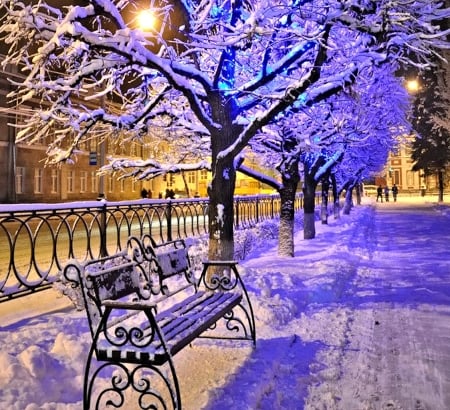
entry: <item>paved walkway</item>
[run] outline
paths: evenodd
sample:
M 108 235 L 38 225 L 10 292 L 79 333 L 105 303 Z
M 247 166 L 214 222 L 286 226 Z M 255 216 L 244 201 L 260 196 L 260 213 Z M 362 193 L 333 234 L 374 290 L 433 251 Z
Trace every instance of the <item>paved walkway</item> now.
M 311 389 L 307 401 L 307 409 L 381 410 L 450 410 L 450 216 L 441 213 L 436 205 L 417 201 L 376 204 L 374 214 L 366 213 L 358 228 L 348 234 L 349 248 L 362 258 L 357 262 L 353 261 L 354 275 L 348 275 L 342 286 L 344 290 L 335 302 L 345 302 L 347 329 L 343 330 L 344 341 L 338 348 L 330 349 L 323 364 L 327 367 L 328 377 Z

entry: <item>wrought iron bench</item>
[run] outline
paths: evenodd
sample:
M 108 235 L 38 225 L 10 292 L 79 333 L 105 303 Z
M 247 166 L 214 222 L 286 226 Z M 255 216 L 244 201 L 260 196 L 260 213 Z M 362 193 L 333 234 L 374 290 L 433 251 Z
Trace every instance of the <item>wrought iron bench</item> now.
M 196 278 L 191 268 L 187 250 L 184 242 L 179 240 L 157 246 L 149 235 L 140 239 L 133 237 L 128 238 L 127 250 L 111 256 L 81 264 L 72 260 L 63 268 L 63 278 L 76 287 L 80 285 L 92 336 L 92 343 L 85 366 L 83 404 L 84 409 L 104 409 L 109 404 L 115 407 L 149 409 L 169 408 L 182 409 L 179 385 L 173 360 L 173 356 L 199 337 L 246 340 L 256 343 L 254 315 L 248 295 L 234 261 L 204 261 L 202 273 Z

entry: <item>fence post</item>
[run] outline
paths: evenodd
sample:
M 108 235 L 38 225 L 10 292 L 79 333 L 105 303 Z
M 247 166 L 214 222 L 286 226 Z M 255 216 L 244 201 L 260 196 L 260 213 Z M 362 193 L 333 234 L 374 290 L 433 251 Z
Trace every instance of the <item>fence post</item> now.
M 107 204 L 108 203 L 104 202 L 101 207 L 100 212 L 100 226 L 99 224 L 100 232 L 100 257 L 104 257 L 108 256 L 107 251 L 107 217 L 106 219 L 107 213 Z
M 167 239 L 168 241 L 172 241 L 172 204 L 170 199 L 169 198 L 166 210 L 167 231 Z
M 256 223 L 259 223 L 259 212 L 260 214 L 259 203 L 260 205 L 259 197 L 256 197 Z
M 239 227 L 239 220 L 240 216 L 239 211 L 239 198 L 235 198 L 235 219 L 236 221 L 235 226 L 237 230 Z

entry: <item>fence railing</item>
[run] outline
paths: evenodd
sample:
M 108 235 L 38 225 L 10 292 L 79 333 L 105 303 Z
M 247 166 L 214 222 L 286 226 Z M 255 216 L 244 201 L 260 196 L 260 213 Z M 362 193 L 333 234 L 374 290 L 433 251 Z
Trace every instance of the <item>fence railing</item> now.
M 58 279 L 61 268 L 71 258 L 83 261 L 111 254 L 121 250 L 125 246 L 127 238 L 131 235 L 139 236 L 150 233 L 158 243 L 174 239 L 200 236 L 208 233 L 208 200 L 199 198 L 184 200 L 141 200 L 126 202 L 102 202 L 98 201 L 51 204 L 0 205 L 0 302 L 19 296 L 47 288 Z M 235 197 L 235 229 L 249 228 L 262 221 L 278 217 L 280 210 L 280 199 L 278 195 Z M 295 200 L 295 210 L 303 208 L 303 199 L 300 193 Z

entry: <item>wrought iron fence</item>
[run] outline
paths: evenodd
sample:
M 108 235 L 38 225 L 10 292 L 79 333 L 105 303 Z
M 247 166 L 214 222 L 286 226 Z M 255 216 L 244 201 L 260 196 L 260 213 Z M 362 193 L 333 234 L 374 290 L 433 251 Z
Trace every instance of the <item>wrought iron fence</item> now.
M 140 236 L 150 233 L 155 240 L 160 243 L 178 238 L 197 237 L 208 233 L 208 200 L 199 198 L 184 200 L 141 200 L 126 202 L 78 202 L 58 204 L 27 204 L 10 206 L 0 205 L 0 302 L 19 296 L 47 288 L 58 279 L 61 268 L 70 258 L 85 261 L 114 253 L 121 250 L 130 235 Z M 280 209 L 280 200 L 278 195 L 235 197 L 235 229 L 249 228 L 262 221 L 278 217 Z M 300 193 L 296 198 L 295 210 L 303 208 L 303 199 Z

